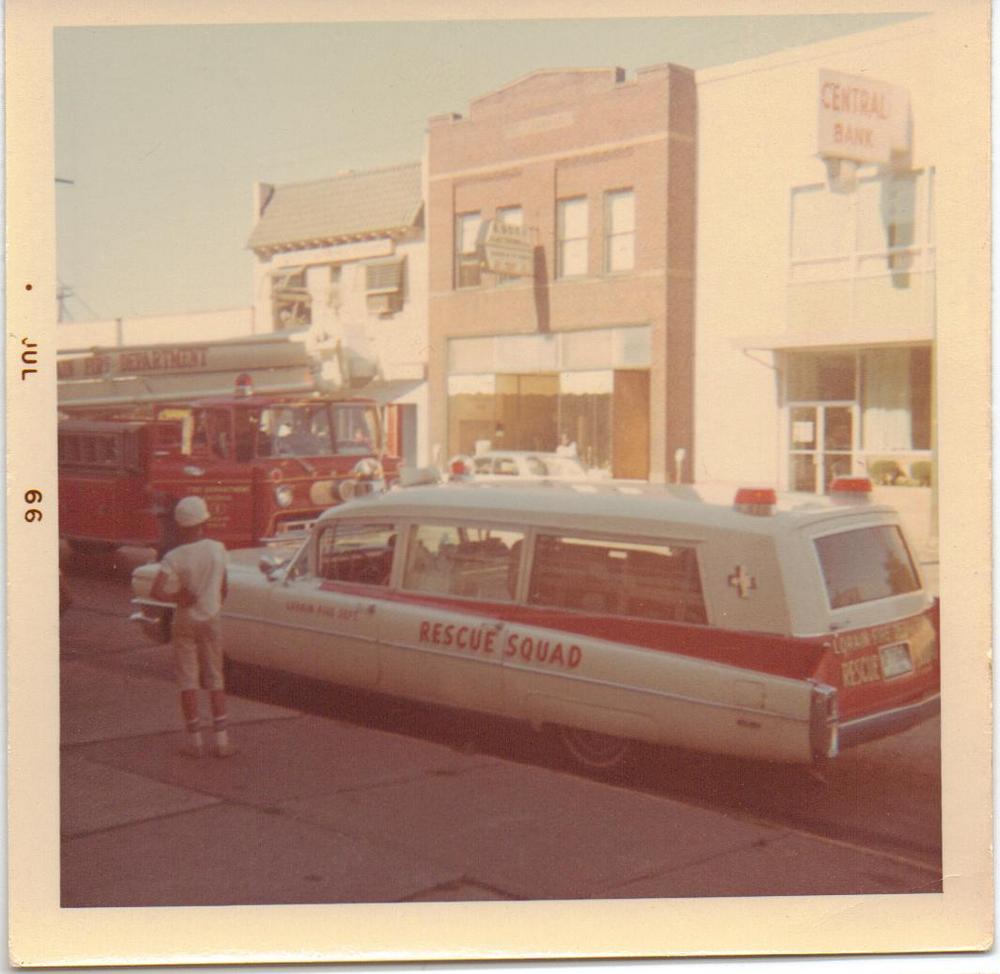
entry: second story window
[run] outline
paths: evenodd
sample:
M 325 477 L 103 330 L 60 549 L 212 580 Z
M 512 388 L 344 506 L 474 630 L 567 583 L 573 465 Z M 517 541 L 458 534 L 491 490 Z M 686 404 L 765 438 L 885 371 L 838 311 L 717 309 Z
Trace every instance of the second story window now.
M 403 258 L 395 257 L 387 259 L 372 261 L 365 265 L 365 281 L 367 308 L 370 313 L 384 316 L 392 314 L 402 309 L 405 286 L 405 262 Z
M 556 278 L 562 278 L 586 275 L 588 268 L 588 203 L 585 196 L 557 201 L 557 249 Z
M 272 303 L 273 325 L 275 330 L 301 327 L 311 323 L 311 296 L 307 285 L 305 268 L 298 267 L 274 271 L 272 278 Z
M 481 281 L 480 266 L 477 244 L 481 222 L 481 213 L 475 212 L 456 215 L 455 238 L 455 287 L 459 288 L 479 286 Z
M 519 227 L 523 227 L 523 209 L 519 206 L 509 206 L 496 209 L 496 222 L 506 226 Z M 520 280 L 518 276 L 499 274 L 497 278 L 497 283 L 500 284 L 508 283 Z
M 604 251 L 604 268 L 607 273 L 626 271 L 634 268 L 635 252 L 635 228 L 634 193 L 631 189 L 609 192 L 605 194 Z

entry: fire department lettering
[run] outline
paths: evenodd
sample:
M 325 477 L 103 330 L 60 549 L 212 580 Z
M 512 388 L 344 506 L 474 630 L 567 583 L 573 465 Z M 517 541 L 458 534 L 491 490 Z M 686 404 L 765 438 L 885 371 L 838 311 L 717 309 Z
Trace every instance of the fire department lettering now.
M 118 357 L 118 369 L 124 373 L 198 368 L 205 367 L 207 359 L 207 348 L 176 348 L 174 349 L 160 349 L 126 352 L 120 353 Z

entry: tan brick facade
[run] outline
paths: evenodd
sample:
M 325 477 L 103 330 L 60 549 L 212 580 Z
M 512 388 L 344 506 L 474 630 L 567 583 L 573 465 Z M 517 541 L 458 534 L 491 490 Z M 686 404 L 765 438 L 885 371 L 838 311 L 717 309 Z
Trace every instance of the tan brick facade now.
M 504 362 L 504 346 L 496 345 L 495 373 L 549 374 L 555 390 L 578 387 L 582 381 L 607 385 L 611 445 L 592 447 L 607 454 L 606 467 L 617 475 L 647 477 L 653 481 L 674 480 L 675 450 L 686 450 L 682 479 L 689 480 L 693 461 L 693 384 L 697 113 L 693 72 L 672 64 L 645 69 L 626 82 L 620 69 L 539 71 L 471 103 L 468 118 L 448 114 L 430 119 L 427 156 L 428 195 L 430 440 L 448 454 L 467 447 L 469 436 L 449 421 L 449 340 L 487 336 L 540 336 L 538 348 L 558 346 L 549 361 Z M 456 286 L 456 217 L 471 213 L 487 221 L 505 207 L 516 207 L 535 244 L 535 276 L 502 280 L 483 270 L 479 285 Z M 557 276 L 558 201 L 585 199 L 586 232 L 576 244 L 580 262 L 573 276 Z M 624 193 L 633 222 L 624 242 L 626 267 L 609 270 L 610 228 L 608 193 Z M 521 448 L 548 449 L 557 424 L 565 427 L 562 405 L 558 416 L 542 429 L 524 427 Z M 585 345 L 593 337 L 595 348 L 632 349 L 598 361 Z M 570 341 L 589 356 L 585 381 L 570 352 Z M 598 436 L 581 417 L 576 427 L 587 437 Z

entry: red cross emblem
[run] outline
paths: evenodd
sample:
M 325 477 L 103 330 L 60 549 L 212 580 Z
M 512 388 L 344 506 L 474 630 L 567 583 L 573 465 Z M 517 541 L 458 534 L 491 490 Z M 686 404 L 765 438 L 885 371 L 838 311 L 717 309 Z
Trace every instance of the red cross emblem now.
M 757 586 L 755 577 L 749 575 L 743 565 L 737 565 L 733 575 L 728 576 L 728 582 L 730 586 L 738 589 L 740 598 L 749 598 L 751 591 L 755 590 Z

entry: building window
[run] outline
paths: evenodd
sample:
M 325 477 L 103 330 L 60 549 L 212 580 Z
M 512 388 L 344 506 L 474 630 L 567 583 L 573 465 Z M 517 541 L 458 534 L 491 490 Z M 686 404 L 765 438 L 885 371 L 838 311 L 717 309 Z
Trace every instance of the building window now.
M 507 226 L 518 227 L 523 227 L 523 209 L 519 206 L 509 206 L 496 209 L 496 223 Z M 514 275 L 509 275 L 499 274 L 497 277 L 497 284 L 505 284 L 517 281 L 521 278 Z
M 338 314 L 341 306 L 341 292 L 342 268 L 340 264 L 332 264 L 329 269 L 330 273 L 329 278 L 328 303 L 333 310 L 334 314 Z
M 605 193 L 605 246 L 604 250 L 605 272 L 611 273 L 631 270 L 634 266 L 635 244 L 634 192 L 630 189 Z
M 563 278 L 587 275 L 588 268 L 588 202 L 585 196 L 557 201 L 557 255 L 556 278 Z
M 935 273 L 935 242 L 933 236 L 934 170 L 863 175 L 853 193 L 834 193 L 822 184 L 798 187 L 792 190 L 788 308 L 790 330 L 824 331 L 845 329 L 859 333 L 890 335 L 895 328 L 912 332 L 914 325 L 924 326 L 930 334 L 934 317 Z
M 457 214 L 455 233 L 455 288 L 475 287 L 481 284 L 481 270 L 478 249 L 478 240 L 481 223 L 481 213 L 473 213 Z
M 387 260 L 372 261 L 365 265 L 365 278 L 366 300 L 369 313 L 381 315 L 388 315 L 402 310 L 405 282 L 405 259 L 397 257 Z
M 272 321 L 275 331 L 303 326 L 311 324 L 311 298 L 307 285 L 305 267 L 279 269 L 272 274 Z

